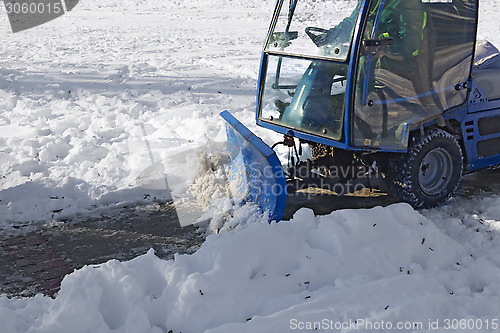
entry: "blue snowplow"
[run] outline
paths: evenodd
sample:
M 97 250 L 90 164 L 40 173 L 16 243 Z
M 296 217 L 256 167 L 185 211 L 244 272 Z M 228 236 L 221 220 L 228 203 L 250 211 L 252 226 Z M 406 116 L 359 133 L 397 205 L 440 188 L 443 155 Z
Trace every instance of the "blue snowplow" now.
M 279 221 L 283 215 L 286 193 L 303 186 L 317 185 L 332 188 L 339 194 L 353 192 L 362 187 L 378 188 L 418 208 L 432 208 L 443 204 L 456 193 L 462 174 L 500 165 L 500 51 L 488 41 L 477 41 L 478 30 L 482 28 L 478 18 L 480 8 L 477 0 L 326 0 L 321 2 L 308 0 L 278 0 L 263 50 L 257 96 L 256 124 L 284 135 L 284 140 L 279 143 L 288 146 L 293 154 L 286 168 L 282 167 L 273 151 L 225 110 L 221 115 L 227 121 L 228 145 L 233 161 L 232 177 L 239 180 L 237 202 L 254 202 L 270 214 L 270 219 Z M 305 160 L 301 157 L 302 145 L 310 145 L 312 158 Z

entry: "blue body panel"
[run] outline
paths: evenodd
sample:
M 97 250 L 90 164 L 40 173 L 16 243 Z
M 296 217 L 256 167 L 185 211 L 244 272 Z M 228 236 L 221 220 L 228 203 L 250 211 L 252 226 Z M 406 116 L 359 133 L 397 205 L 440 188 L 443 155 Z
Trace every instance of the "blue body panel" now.
M 500 165 L 500 126 L 496 127 L 494 131 L 485 131 L 481 125 L 494 119 L 499 119 L 500 115 L 500 100 L 489 101 L 476 82 L 472 80 L 471 92 L 469 95 L 469 102 L 467 108 L 467 113 L 462 122 L 462 130 L 466 152 L 465 153 L 469 171 L 475 171 L 486 168 Z M 499 148 L 493 148 L 491 153 L 485 154 L 484 147 L 485 143 L 487 145 L 491 144 Z
M 470 83 L 470 92 L 466 105 L 457 108 L 444 113 L 443 116 L 445 120 L 454 120 L 460 123 L 463 141 L 465 169 L 470 172 L 500 165 L 500 147 L 498 148 L 499 153 L 489 156 L 484 156 L 478 148 L 484 141 L 498 139 L 500 143 L 500 126 L 497 128 L 496 133 L 483 133 L 480 129 L 480 121 L 487 121 L 490 119 L 500 117 L 500 100 L 489 101 L 473 78 Z M 435 121 L 424 126 L 434 125 Z
M 221 115 L 226 121 L 227 143 L 227 150 L 231 156 L 232 162 L 229 178 L 229 185 L 233 199 L 238 204 L 242 204 L 248 202 L 253 202 L 259 206 L 263 212 L 268 211 L 270 220 L 280 221 L 284 212 L 286 201 L 286 183 L 284 171 L 279 160 L 274 151 L 256 136 L 227 111 L 223 111 Z

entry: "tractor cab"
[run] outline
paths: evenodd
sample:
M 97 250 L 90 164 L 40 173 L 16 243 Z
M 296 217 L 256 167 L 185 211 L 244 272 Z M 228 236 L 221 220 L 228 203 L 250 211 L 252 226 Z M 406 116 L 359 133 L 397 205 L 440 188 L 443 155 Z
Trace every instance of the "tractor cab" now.
M 296 137 L 345 149 L 373 149 L 385 151 L 406 151 L 411 129 L 451 108 L 463 104 L 467 97 L 467 87 L 473 60 L 477 11 L 475 1 L 467 0 L 424 1 L 418 0 L 327 1 L 279 0 L 277 5 L 264 50 L 258 97 L 257 124 L 285 134 L 291 132 Z
M 283 144 L 294 148 L 290 166 L 284 171 L 272 150 L 226 111 L 220 115 L 227 120 L 228 142 L 233 160 L 233 178 L 238 180 L 241 202 L 254 201 L 270 213 L 271 219 L 280 220 L 287 191 L 275 189 L 297 179 L 305 181 L 319 175 L 334 185 L 356 183 L 373 188 L 373 174 L 378 175 L 375 185 L 417 208 L 429 208 L 444 204 L 456 191 L 462 174 L 500 165 L 500 52 L 490 43 L 476 40 L 479 11 L 478 0 L 278 0 L 263 50 L 258 88 L 256 124 L 284 135 Z M 312 160 L 300 161 L 300 153 L 302 143 L 311 146 Z M 332 176 L 332 169 L 343 171 Z M 355 172 L 344 172 L 351 167 Z

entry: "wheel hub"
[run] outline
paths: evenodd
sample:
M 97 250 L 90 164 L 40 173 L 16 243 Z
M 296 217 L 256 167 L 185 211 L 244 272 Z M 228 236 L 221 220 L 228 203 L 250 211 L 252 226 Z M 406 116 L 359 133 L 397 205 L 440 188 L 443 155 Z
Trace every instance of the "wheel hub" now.
M 419 171 L 419 184 L 422 191 L 428 195 L 436 195 L 446 190 L 452 176 L 453 168 L 452 157 L 448 151 L 442 148 L 435 148 L 427 153 L 420 164 Z

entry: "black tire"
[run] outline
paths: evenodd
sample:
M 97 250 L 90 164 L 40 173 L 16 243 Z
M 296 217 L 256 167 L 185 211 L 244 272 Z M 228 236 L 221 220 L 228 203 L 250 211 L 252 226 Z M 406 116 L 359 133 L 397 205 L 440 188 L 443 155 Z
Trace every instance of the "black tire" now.
M 390 194 L 410 204 L 415 208 L 433 208 L 443 204 L 456 192 L 462 175 L 463 165 L 463 159 L 462 150 L 457 140 L 449 133 L 440 129 L 434 129 L 422 137 L 418 134 L 412 137 L 407 154 L 396 154 L 390 158 L 387 173 L 388 186 Z

